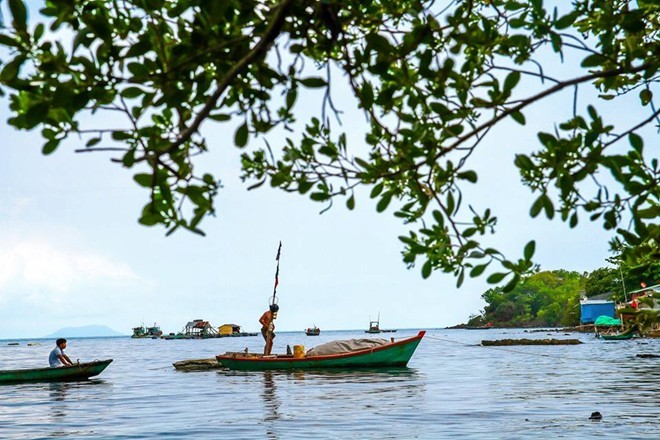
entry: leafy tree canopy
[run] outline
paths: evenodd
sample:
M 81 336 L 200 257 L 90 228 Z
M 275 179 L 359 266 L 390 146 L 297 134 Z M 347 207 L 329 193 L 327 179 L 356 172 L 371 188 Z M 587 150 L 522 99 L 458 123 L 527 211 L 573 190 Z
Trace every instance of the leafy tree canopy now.
M 624 245 L 626 262 L 658 257 L 660 174 L 657 157 L 657 138 L 651 139 L 651 154 L 645 146 L 644 128 L 658 124 L 657 92 L 660 45 L 660 6 L 653 0 L 574 0 L 571 6 L 561 1 L 561 11 L 538 0 L 480 0 L 437 3 L 431 0 L 50 0 L 29 20 L 24 0 L 8 0 L 0 44 L 5 49 L 0 74 L 0 92 L 10 95 L 10 124 L 21 130 L 41 129 L 44 155 L 53 153 L 66 139 L 86 143 L 79 151 L 110 151 L 119 165 L 136 169 L 135 182 L 148 190 L 149 198 L 139 220 L 144 225 L 164 225 L 170 233 L 181 227 L 201 234 L 200 222 L 215 210 L 218 178 L 199 172 L 193 159 L 212 147 L 200 132 L 202 124 L 217 124 L 220 130 L 232 130 L 234 146 L 246 149 L 242 157 L 243 176 L 253 187 L 265 183 L 328 204 L 340 198 L 352 210 L 358 187 L 367 186 L 379 212 L 391 209 L 411 230 L 403 237 L 405 263 L 420 263 L 424 278 L 436 270 L 455 274 L 459 286 L 466 277 L 489 273 L 488 281 L 513 287 L 522 275 L 533 270 L 534 241 L 528 242 L 520 259 L 511 259 L 484 244 L 498 222 L 491 209 L 471 207 L 461 193 L 479 180 L 470 160 L 494 127 L 511 121 L 524 126 L 528 107 L 565 91 L 574 91 L 564 103 L 573 115 L 555 120 L 552 132 L 539 132 L 535 152 L 514 157 L 523 183 L 535 196 L 529 215 L 560 219 L 573 227 L 584 217 L 612 231 L 613 245 Z M 333 99 L 339 86 L 347 87 L 369 120 L 362 141 L 349 143 L 344 129 L 330 123 L 340 112 Z M 578 99 L 585 94 L 597 94 L 601 105 L 606 101 L 629 103 L 634 95 L 640 119 L 629 125 L 605 118 L 597 107 Z M 310 88 L 324 91 L 318 117 L 297 111 Z M 268 141 L 277 130 L 293 131 L 279 146 Z M 123 124 L 108 128 L 106 114 L 123 116 Z
M 631 300 L 627 292 L 635 291 L 642 288 L 642 284 L 648 286 L 660 284 L 660 261 L 656 261 L 642 267 L 634 267 L 632 268 L 624 266 L 614 268 L 610 267 L 599 268 L 588 274 L 585 283 L 585 291 L 587 296 L 592 296 L 611 292 L 613 300 L 620 301 Z
M 540 272 L 523 278 L 513 289 L 506 291 L 501 287 L 496 287 L 488 290 L 481 296 L 487 303 L 482 314 L 472 318 L 471 326 L 476 322 L 482 323 L 492 322 L 499 326 L 567 326 L 578 325 L 580 316 L 579 293 L 584 287 L 584 278 L 580 273 L 561 270 Z

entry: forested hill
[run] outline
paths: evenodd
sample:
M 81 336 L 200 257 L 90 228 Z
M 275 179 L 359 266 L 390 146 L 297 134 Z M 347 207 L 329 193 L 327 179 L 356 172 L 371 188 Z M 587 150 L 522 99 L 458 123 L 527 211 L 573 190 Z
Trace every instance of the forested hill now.
M 611 268 L 599 268 L 590 273 L 581 274 L 573 271 L 559 270 L 539 272 L 523 279 L 513 290 L 506 292 L 500 287 L 489 289 L 481 295 L 487 304 L 481 313 L 471 316 L 467 325 L 478 326 L 491 322 L 498 327 L 545 326 L 574 326 L 579 324 L 580 314 L 579 300 L 581 293 L 587 297 L 609 293 L 612 300 L 623 301 L 626 293 L 640 288 L 641 283 L 652 285 L 660 282 L 660 263 L 652 263 L 642 270 Z

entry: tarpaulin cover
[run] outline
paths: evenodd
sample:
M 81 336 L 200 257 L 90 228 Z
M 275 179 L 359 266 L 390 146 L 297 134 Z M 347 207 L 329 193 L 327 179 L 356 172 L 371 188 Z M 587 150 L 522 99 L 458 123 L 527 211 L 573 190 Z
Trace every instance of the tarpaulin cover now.
M 310 349 L 306 354 L 307 357 L 314 356 L 337 354 L 372 348 L 387 344 L 389 341 L 382 339 L 374 338 L 376 339 L 368 339 L 365 338 L 359 339 L 341 340 L 329 342 Z
M 621 320 L 619 319 L 612 318 L 608 316 L 600 316 L 595 320 L 594 325 L 599 326 L 620 326 L 621 324 Z

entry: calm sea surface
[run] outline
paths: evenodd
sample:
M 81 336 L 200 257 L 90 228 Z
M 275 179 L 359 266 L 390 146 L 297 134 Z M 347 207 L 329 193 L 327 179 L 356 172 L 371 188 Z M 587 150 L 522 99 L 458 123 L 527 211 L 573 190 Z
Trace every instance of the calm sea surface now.
M 400 439 L 475 438 L 565 438 L 660 439 L 660 358 L 636 358 L 636 354 L 660 354 L 660 340 L 652 339 L 606 342 L 587 334 L 570 334 L 491 329 L 487 330 L 429 330 L 407 368 L 365 371 L 289 372 L 177 372 L 171 362 L 245 349 L 257 352 L 263 348 L 261 336 L 202 340 L 162 340 L 119 338 L 69 339 L 67 352 L 74 361 L 113 358 L 114 362 L 96 379 L 87 382 L 0 386 L 0 439 L 73 438 L 140 439 L 149 438 L 305 439 L 316 438 Z M 54 341 L 20 339 L 20 346 L 8 346 L 9 341 L 0 341 L 0 369 L 45 366 Z M 301 333 L 278 333 L 274 351 L 284 352 L 286 345 L 303 344 L 308 348 L 330 340 L 366 337 L 362 331 L 324 332 L 318 337 L 308 337 Z M 522 338 L 580 338 L 585 344 L 572 346 L 479 347 L 481 339 Z M 381 335 L 401 337 L 416 334 L 417 330 L 401 330 Z M 588 420 L 594 410 L 604 415 L 601 421 Z M 28 347 L 27 342 L 38 342 L 44 345 Z

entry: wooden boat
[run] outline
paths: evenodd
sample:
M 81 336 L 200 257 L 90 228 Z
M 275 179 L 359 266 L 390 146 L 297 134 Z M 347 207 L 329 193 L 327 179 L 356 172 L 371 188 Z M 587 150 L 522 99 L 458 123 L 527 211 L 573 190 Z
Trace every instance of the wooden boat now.
M 600 334 L 599 337 L 604 340 L 627 340 L 633 338 L 634 334 L 634 332 L 627 332 L 629 333 L 608 334 Z
M 225 367 L 231 370 L 253 371 L 274 370 L 322 369 L 331 368 L 362 368 L 383 367 L 406 366 L 411 357 L 425 334 L 425 331 L 420 331 L 418 335 L 395 342 L 389 342 L 379 346 L 344 353 L 327 355 L 296 357 L 292 355 L 274 355 L 266 356 L 241 352 L 234 353 L 230 352 L 215 357 Z
M 381 329 L 379 326 L 379 317 L 378 315 L 378 320 L 374 321 L 370 321 L 369 328 L 370 329 L 364 331 L 366 332 L 364 333 L 375 334 L 383 332 L 395 332 L 398 330 L 394 329 Z
M 147 338 L 156 339 L 162 336 L 163 333 L 159 326 L 157 326 L 155 322 L 153 327 L 145 327 L 144 325 L 132 328 L 133 331 L 132 338 Z
M 0 370 L 0 384 L 32 382 L 74 381 L 85 380 L 100 374 L 113 360 L 109 359 L 107 360 L 96 361 L 85 363 L 79 363 L 72 366 L 39 368 L 34 369 Z
M 315 326 L 311 328 L 307 328 L 304 333 L 308 336 L 318 336 L 320 333 L 320 328 L 319 328 Z

